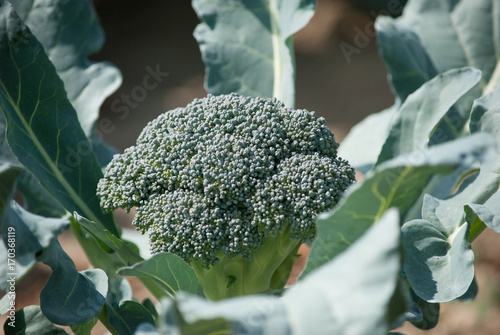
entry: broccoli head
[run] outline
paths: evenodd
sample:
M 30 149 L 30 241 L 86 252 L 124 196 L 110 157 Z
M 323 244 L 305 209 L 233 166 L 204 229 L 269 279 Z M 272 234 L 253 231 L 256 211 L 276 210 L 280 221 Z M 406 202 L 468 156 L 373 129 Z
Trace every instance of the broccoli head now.
M 115 156 L 106 169 L 105 177 L 99 181 L 97 193 L 103 209 L 110 211 L 119 208 L 131 209 L 137 207 L 133 225 L 149 235 L 152 252 L 166 251 L 178 255 L 193 267 L 208 298 L 215 300 L 238 295 L 270 292 L 284 287 L 293 265 L 300 244 L 310 242 L 315 236 L 315 219 L 318 214 L 332 208 L 339 200 L 345 189 L 355 180 L 354 171 L 346 161 L 337 156 L 338 144 L 322 118 L 309 111 L 289 109 L 276 99 L 246 97 L 233 94 L 196 99 L 186 107 L 168 111 L 149 123 L 140 134 L 136 145 Z

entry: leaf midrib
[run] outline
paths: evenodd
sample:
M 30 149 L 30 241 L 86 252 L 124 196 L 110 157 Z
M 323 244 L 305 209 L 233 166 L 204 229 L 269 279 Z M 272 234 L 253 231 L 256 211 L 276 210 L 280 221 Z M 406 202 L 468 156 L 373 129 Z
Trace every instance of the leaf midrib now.
M 31 139 L 58 181 L 59 181 L 68 194 L 72 199 L 83 211 L 88 218 L 96 222 L 101 222 L 99 220 L 72 187 L 61 172 L 54 163 L 30 127 L 19 108 L 19 105 L 15 103 L 13 99 L 1 78 L 0 79 L 0 84 L 5 92 L 8 101 L 15 111 L 28 135 Z M 19 73 L 19 95 L 21 95 L 21 89 L 22 85 L 20 77 L 20 70 L 15 60 L 12 56 L 12 49 L 10 52 L 11 58 Z M 6 120 L 8 123 L 8 118 L 6 115 Z M 10 49 L 10 43 L 8 48 Z
M 277 6 L 276 0 L 269 0 L 270 25 L 271 25 L 272 48 L 273 52 L 273 73 L 274 77 L 273 86 L 273 97 L 277 98 L 278 100 L 282 100 L 283 84 L 282 79 L 283 65 L 281 61 L 282 48 L 281 47 L 281 36 L 278 23 L 279 18 L 279 14 Z

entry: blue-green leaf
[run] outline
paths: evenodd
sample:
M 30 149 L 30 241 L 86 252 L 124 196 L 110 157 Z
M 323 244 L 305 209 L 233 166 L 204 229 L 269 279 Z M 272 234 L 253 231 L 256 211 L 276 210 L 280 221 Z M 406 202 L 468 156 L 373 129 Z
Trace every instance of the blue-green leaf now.
M 303 27 L 313 15 L 315 7 L 315 0 L 292 0 L 288 1 L 274 0 L 192 0 L 193 7 L 202 21 L 195 30 L 194 35 L 200 46 L 203 60 L 206 65 L 206 77 L 205 86 L 209 92 L 216 95 L 236 92 L 242 95 L 264 97 L 269 98 L 276 97 L 290 107 L 294 107 L 295 101 L 295 70 L 293 44 L 293 35 Z
M 36 259 L 51 267 L 52 273 L 40 294 L 40 305 L 43 313 L 51 322 L 62 325 L 75 326 L 89 321 L 99 314 L 104 304 L 108 288 L 108 278 L 105 272 L 100 269 L 94 269 L 85 271 L 81 273 L 77 271 L 73 262 L 69 256 L 63 250 L 58 242 L 55 242 Z
M 81 216 L 77 213 L 73 213 L 75 218 L 81 226 L 85 229 L 87 233 L 91 234 L 95 239 L 97 241 L 106 247 L 119 254 L 121 258 L 127 262 L 134 263 L 142 261 L 142 259 L 138 252 L 137 248 L 134 248 L 131 244 L 126 241 L 115 236 L 105 229 L 103 229 L 96 223 L 85 218 Z
M 121 302 L 117 305 L 113 306 L 107 303 L 105 305 L 105 311 L 106 322 L 114 328 L 118 335 L 133 335 L 138 326 L 144 323 L 155 324 L 155 322 L 150 312 L 141 304 L 135 301 L 130 300 Z
M 338 151 L 339 156 L 347 160 L 351 166 L 365 174 L 371 169 L 377 158 L 388 135 L 392 121 L 397 111 L 398 105 L 393 106 L 380 112 L 369 115 L 359 123 L 352 127 L 347 135 L 340 144 Z
M 7 319 L 4 325 L 5 335 L 16 335 L 20 334 L 35 335 L 70 335 L 65 330 L 55 325 L 44 316 L 39 306 L 31 305 L 33 306 L 28 306 L 16 312 L 15 317 L 15 327 L 9 326 L 10 319 Z
M 447 206 L 453 200 L 453 207 L 465 206 L 467 220 L 471 225 L 470 241 L 474 240 L 484 229 L 487 226 L 497 232 L 500 232 L 499 212 L 500 194 L 500 157 L 498 154 L 482 164 L 481 169 L 478 176 L 458 195 L 456 199 L 447 201 Z M 498 99 L 500 96 L 500 87 L 497 87 L 494 91 L 475 101 L 471 115 L 470 128 L 473 133 L 481 131 L 491 133 L 497 141 L 497 148 L 500 144 L 500 104 Z M 460 222 L 457 216 L 456 221 Z
M 490 151 L 488 156 L 484 156 L 480 161 L 479 172 L 472 181 L 465 184 L 454 194 L 443 199 L 436 199 L 432 197 L 428 197 L 428 201 L 424 203 L 422 211 L 422 217 L 431 222 L 448 237 L 454 235 L 461 226 L 465 223 L 464 212 L 464 206 L 469 205 L 484 205 L 494 194 L 499 192 L 500 186 L 500 155 L 498 155 L 498 151 L 494 152 Z M 500 104 L 498 99 L 500 96 L 500 87 L 497 87 L 494 91 L 476 100 L 474 103 L 471 114 L 470 129 L 473 134 L 480 132 L 491 134 L 498 148 L 500 141 L 500 126 L 498 121 L 500 117 Z M 470 221 L 474 239 L 478 235 L 476 224 L 483 225 L 480 220 L 476 223 Z M 490 203 L 494 205 L 495 197 Z
M 419 88 L 423 84 L 432 78 L 438 73 L 431 59 L 422 45 L 418 36 L 410 29 L 396 21 L 387 17 L 379 16 L 376 21 L 377 40 L 379 51 L 387 66 L 389 74 L 389 81 L 400 100 L 404 102 L 408 96 Z
M 412 258 L 405 262 L 405 270 L 409 280 L 417 295 L 426 300 L 438 302 L 448 301 L 470 296 L 470 288 L 473 284 L 474 271 L 472 263 L 473 257 L 469 242 L 475 238 L 484 228 L 485 222 L 494 227 L 495 213 L 497 206 L 500 183 L 500 157 L 497 152 L 490 151 L 478 158 L 480 163 L 479 172 L 470 182 L 466 180 L 457 192 L 441 199 L 428 195 L 423 200 L 421 227 L 415 227 L 415 222 L 407 227 L 412 228 L 408 234 L 406 240 L 410 241 L 406 247 L 412 252 Z M 500 88 L 496 88 L 494 91 L 475 101 L 472 109 L 470 127 L 472 133 L 482 132 L 491 134 L 493 139 L 497 146 L 500 142 L 500 128 L 497 123 L 500 113 L 500 107 L 498 100 L 500 93 Z M 422 247 L 429 243 L 428 248 L 435 248 L 430 251 Z M 420 235 L 415 235 L 415 229 L 419 229 Z M 459 145 L 456 140 L 449 145 Z M 464 206 L 467 221 L 464 217 Z M 429 253 L 436 252 L 434 256 Z
M 481 77 L 480 71 L 472 68 L 464 68 L 462 69 L 455 69 L 439 75 L 427 82 L 407 98 L 405 102 L 399 109 L 395 116 L 388 136 L 379 155 L 376 165 L 399 155 L 413 152 L 425 149 L 428 145 L 431 138 L 438 124 L 445 116 L 450 109 L 461 97 L 475 86 L 479 81 Z
M 439 319 L 440 307 L 440 303 L 430 303 L 424 300 L 417 296 L 410 287 L 410 301 L 408 309 L 405 315 L 405 320 L 409 321 L 415 326 L 420 329 L 426 330 L 434 328 L 437 324 Z
M 390 210 L 369 231 L 344 253 L 291 288 L 280 298 L 272 296 L 254 295 L 212 302 L 190 295 L 180 295 L 176 301 L 162 301 L 162 309 L 167 313 L 161 317 L 160 330 L 169 333 L 207 334 L 209 329 L 221 333 L 286 335 L 284 334 L 341 334 L 362 335 L 369 334 L 378 335 L 386 334 L 392 328 L 392 322 L 404 312 L 406 304 L 390 305 L 398 287 L 401 257 L 399 250 L 400 242 L 399 216 L 396 210 Z M 187 332 L 188 327 L 196 327 L 196 332 Z
M 111 64 L 104 62 L 90 62 L 86 57 L 100 50 L 104 42 L 104 35 L 94 8 L 92 2 L 87 0 L 74 0 L 70 1 L 52 0 L 42 2 L 30 0 L 10 0 L 13 6 L 24 23 L 42 45 L 50 60 L 54 65 L 58 74 L 64 83 L 68 98 L 77 112 L 80 123 L 87 137 L 93 135 L 98 118 L 100 107 L 105 98 L 115 91 L 121 83 L 121 76 L 119 70 Z
M 483 133 L 478 135 L 439 145 L 407 155 L 401 155 L 378 166 L 369 173 L 364 180 L 353 185 L 346 192 L 343 198 L 331 212 L 319 216 L 317 223 L 317 237 L 313 242 L 306 267 L 302 276 L 306 275 L 323 264 L 329 261 L 345 250 L 371 226 L 389 207 L 397 207 L 403 217 L 405 212 L 420 196 L 422 191 L 432 177 L 438 174 L 450 173 L 462 165 L 466 165 L 489 152 L 494 145 L 491 138 Z
M 474 256 L 468 241 L 469 224 L 463 224 L 453 235 L 448 236 L 434 224 L 426 220 L 415 220 L 405 223 L 402 227 L 402 232 L 405 255 L 404 270 L 414 292 L 423 299 L 429 302 L 447 302 L 458 298 L 467 292 L 474 278 Z
M 95 223 L 82 217 L 74 212 L 74 216 L 77 221 L 72 226 L 73 232 L 86 251 L 94 266 L 104 269 L 108 273 L 110 286 L 107 298 L 108 302 L 117 302 L 122 300 L 127 297 L 127 288 L 122 285 L 126 285 L 116 272 L 117 269 L 125 266 L 129 266 L 143 260 L 139 253 L 138 248 L 132 243 L 123 239 L 115 236 Z M 158 283 L 153 281 L 149 278 L 140 278 L 140 280 L 149 290 L 157 298 L 168 296 L 168 292 L 163 289 Z M 102 257 L 104 252 L 107 257 Z
M 0 56 L 4 63 L 0 70 L 0 108 L 4 114 L 7 122 L 7 139 L 12 150 L 17 157 L 37 178 L 44 187 L 71 213 L 75 211 L 101 224 L 117 236 L 118 231 L 112 220 L 112 216 L 103 214 L 95 194 L 95 190 L 98 180 L 102 177 L 102 173 L 87 139 L 79 124 L 75 110 L 67 99 L 63 84 L 40 44 L 18 17 L 10 3 L 2 1 L 0 8 Z
M 134 264 L 133 266 L 121 268 L 118 272 L 120 275 L 125 276 L 146 277 L 154 280 L 164 287 L 167 291 L 174 295 L 178 294 L 182 291 L 194 294 L 198 293 L 199 285 L 198 280 L 193 269 L 185 262 L 177 256 L 169 253 L 157 253 L 150 259 Z
M 7 290 L 7 279 L 10 273 L 16 273 L 16 279 L 19 280 L 36 264 L 36 255 L 46 248 L 57 242 L 57 236 L 69 226 L 69 222 L 67 219 L 55 218 L 46 218 L 30 213 L 25 210 L 18 204 L 12 200 L 6 206 L 3 211 L 1 220 L 2 236 L 3 243 L 1 244 L 0 257 L 0 289 Z M 13 264 L 8 261 L 8 250 L 11 244 L 8 239 L 13 237 L 15 246 L 15 256 Z
M 446 0 L 424 0 L 420 1 L 410 1 L 405 8 L 403 14 L 397 21 L 416 32 L 420 39 L 422 44 L 440 73 L 448 70 L 465 66 L 471 66 L 481 70 L 482 74 L 481 86 L 488 92 L 497 84 L 500 74 L 500 39 L 500 6 L 496 0 L 456 0 L 452 1 Z
M 99 317 L 95 317 L 87 322 L 76 326 L 72 326 L 71 329 L 75 334 L 76 335 L 91 335 L 91 332 L 94 327 L 97 323 Z
M 484 204 L 473 204 L 467 205 L 481 221 L 485 226 L 487 226 L 496 232 L 500 234 L 500 191 L 491 196 Z M 470 222 L 471 224 L 474 222 Z
M 3 162 L 0 165 L 0 216 L 2 215 L 5 209 L 14 195 L 15 185 L 16 179 L 19 173 L 19 169 L 10 165 L 10 164 Z

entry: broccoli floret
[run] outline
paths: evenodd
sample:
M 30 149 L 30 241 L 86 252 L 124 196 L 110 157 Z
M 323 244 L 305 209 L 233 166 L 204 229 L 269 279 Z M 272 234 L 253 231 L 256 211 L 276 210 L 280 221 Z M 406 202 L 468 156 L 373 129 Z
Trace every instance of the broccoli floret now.
M 207 297 L 213 300 L 239 295 L 268 292 L 283 289 L 293 265 L 299 244 L 311 242 L 315 235 L 315 219 L 318 214 L 332 208 L 339 200 L 345 189 L 355 180 L 354 171 L 346 161 L 337 156 L 338 144 L 322 118 L 306 110 L 292 110 L 275 99 L 245 97 L 233 94 L 196 99 L 186 107 L 168 111 L 149 123 L 140 134 L 136 145 L 115 156 L 107 168 L 105 176 L 99 183 L 97 192 L 104 210 L 110 211 L 120 207 L 128 210 L 137 207 L 133 225 L 149 235 L 152 252 L 166 251 L 180 256 L 194 268 Z

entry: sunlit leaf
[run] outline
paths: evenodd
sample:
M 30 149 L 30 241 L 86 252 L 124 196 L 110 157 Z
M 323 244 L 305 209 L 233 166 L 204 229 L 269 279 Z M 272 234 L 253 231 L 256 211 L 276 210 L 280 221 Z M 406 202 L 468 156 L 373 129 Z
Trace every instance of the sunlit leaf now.
M 200 46 L 203 60 L 206 66 L 206 76 L 205 85 L 209 93 L 217 95 L 236 92 L 242 95 L 264 97 L 269 98 L 276 97 L 290 107 L 295 107 L 295 66 L 293 44 L 293 35 L 303 27 L 314 14 L 315 0 L 292 0 L 288 1 L 272 0 L 260 0 L 256 1 L 244 0 L 193 0 L 193 7 L 202 21 L 195 30 L 194 35 Z
M 147 277 L 156 281 L 172 294 L 178 294 L 182 291 L 194 294 L 198 293 L 199 284 L 193 268 L 177 256 L 169 253 L 158 253 L 149 259 L 135 264 L 129 267 L 122 268 L 117 272 L 123 276 Z
M 481 134 L 471 137 L 440 145 L 408 155 L 401 155 L 380 165 L 369 173 L 364 180 L 350 187 L 342 199 L 331 212 L 322 215 L 318 218 L 317 227 L 317 237 L 313 242 L 306 267 L 302 276 L 305 276 L 313 270 L 326 263 L 348 248 L 358 238 L 390 207 L 397 207 L 402 215 L 419 197 L 429 181 L 433 176 L 452 172 L 462 165 L 466 165 L 489 152 L 494 144 L 489 136 Z
M 118 232 L 113 222 L 112 216 L 103 214 L 95 194 L 96 185 L 102 174 L 87 138 L 81 128 L 75 111 L 66 96 L 63 84 L 45 53 L 42 46 L 33 36 L 28 28 L 24 25 L 8 2 L 2 2 L 0 9 L 0 56 L 4 61 L 0 71 L 0 108 L 4 114 L 7 122 L 6 136 L 12 150 L 17 157 L 52 195 L 71 213 L 75 211 L 82 214 L 103 225 L 117 236 Z M 22 99 L 27 95 L 31 99 Z

